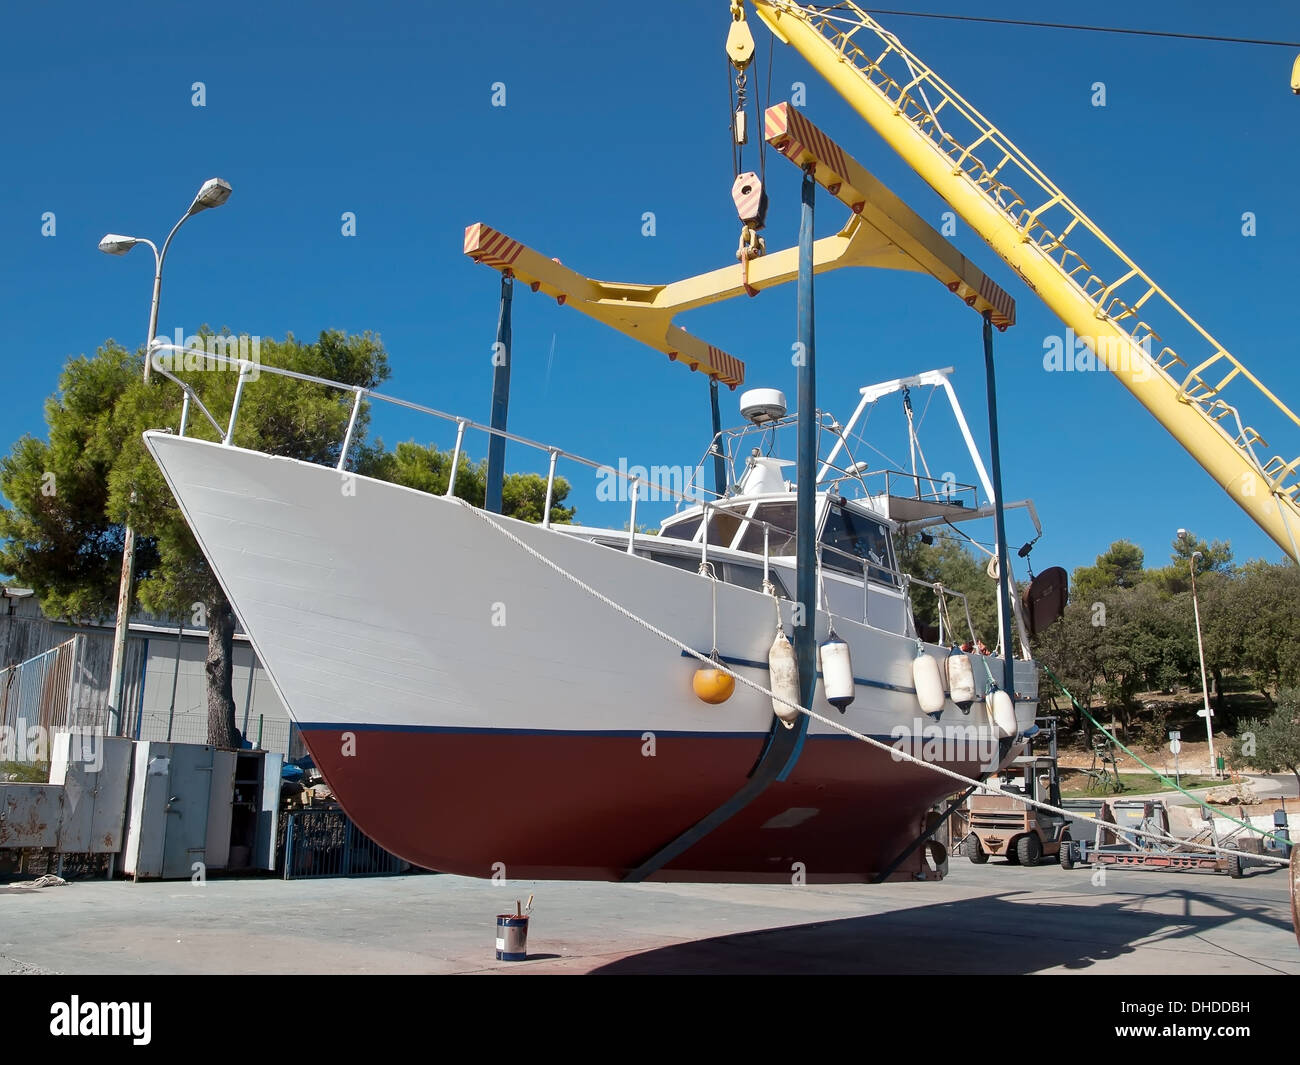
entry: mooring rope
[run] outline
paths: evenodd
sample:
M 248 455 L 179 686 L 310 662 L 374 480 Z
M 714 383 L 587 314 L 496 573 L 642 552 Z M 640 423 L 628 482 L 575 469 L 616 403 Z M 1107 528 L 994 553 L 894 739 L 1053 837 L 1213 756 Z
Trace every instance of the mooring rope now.
M 537 560 L 606 606 L 702 663 L 726 673 L 738 682 L 790 709 L 796 710 L 832 729 L 887 753 L 895 760 L 906 761 L 946 777 L 966 787 L 973 786 L 987 793 L 998 794 L 1017 802 L 1069 819 L 1075 816 L 1074 812 L 1008 790 L 998 785 L 967 777 L 944 766 L 925 761 L 900 748 L 888 745 L 832 719 L 785 699 L 761 684 L 736 672 L 723 662 L 717 662 L 636 614 L 590 585 L 521 539 L 485 512 L 454 496 L 450 501 L 458 504 Z M 1089 818 L 1090 826 L 1106 828 L 1122 835 L 1141 836 L 1164 843 L 1216 853 L 1249 857 L 1252 861 L 1286 865 L 1288 860 L 1265 855 L 1258 855 L 1205 843 L 1195 843 L 1167 834 Z

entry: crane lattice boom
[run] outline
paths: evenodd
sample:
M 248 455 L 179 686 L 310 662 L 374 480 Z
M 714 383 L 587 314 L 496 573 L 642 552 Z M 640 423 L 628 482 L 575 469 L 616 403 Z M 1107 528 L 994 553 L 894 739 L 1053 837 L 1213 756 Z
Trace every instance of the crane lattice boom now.
M 1300 418 L 1151 279 L 1009 139 L 866 12 L 847 0 L 829 9 L 814 9 L 786 0 L 750 0 L 755 9 L 780 40 L 791 45 L 1009 265 L 1287 554 L 1300 563 L 1300 457 L 1269 453 L 1262 433 L 1242 420 L 1241 407 L 1269 417 L 1269 431 L 1300 428 Z

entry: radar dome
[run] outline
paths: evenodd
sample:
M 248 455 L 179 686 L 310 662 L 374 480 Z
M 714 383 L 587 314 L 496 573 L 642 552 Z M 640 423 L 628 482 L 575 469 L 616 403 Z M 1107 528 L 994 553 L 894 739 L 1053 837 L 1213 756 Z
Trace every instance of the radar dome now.
M 780 390 L 767 388 L 746 390 L 740 397 L 740 412 L 745 419 L 756 425 L 761 425 L 778 421 L 787 414 L 787 405 L 785 396 Z

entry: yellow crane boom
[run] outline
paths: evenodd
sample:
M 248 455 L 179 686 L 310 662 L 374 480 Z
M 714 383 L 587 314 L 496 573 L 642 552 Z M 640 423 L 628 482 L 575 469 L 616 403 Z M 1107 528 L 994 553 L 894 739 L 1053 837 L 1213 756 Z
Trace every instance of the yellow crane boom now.
M 1262 434 L 1243 421 L 1238 409 L 1247 405 L 1289 432 L 1300 425 L 1300 418 L 1172 299 L 998 129 L 869 14 L 848 0 L 828 9 L 812 9 L 789 0 L 749 0 L 779 41 L 791 45 L 1026 283 L 1214 479 L 1291 558 L 1300 563 L 1300 458 L 1268 453 Z

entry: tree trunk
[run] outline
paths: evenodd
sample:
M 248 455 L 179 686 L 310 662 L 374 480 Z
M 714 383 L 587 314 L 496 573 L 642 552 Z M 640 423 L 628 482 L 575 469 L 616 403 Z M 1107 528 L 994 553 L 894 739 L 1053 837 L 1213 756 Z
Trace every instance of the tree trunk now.
M 232 607 L 223 594 L 218 593 L 217 599 L 210 605 L 208 613 L 208 651 L 205 664 L 207 679 L 208 725 L 208 743 L 219 748 L 237 748 L 241 737 L 236 726 L 233 692 L 233 641 L 235 619 Z
M 1224 708 L 1224 695 L 1222 669 L 1217 666 L 1212 666 L 1210 672 L 1213 680 L 1214 690 L 1213 708 L 1217 711 L 1222 712 Z

